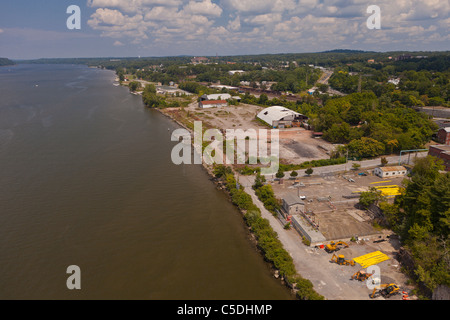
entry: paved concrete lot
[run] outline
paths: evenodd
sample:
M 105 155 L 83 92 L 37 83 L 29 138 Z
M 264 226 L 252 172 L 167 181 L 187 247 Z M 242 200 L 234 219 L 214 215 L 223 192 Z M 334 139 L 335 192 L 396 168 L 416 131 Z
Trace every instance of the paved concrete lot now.
M 366 212 L 355 207 L 359 200 L 358 198 L 350 199 L 343 198 L 346 196 L 356 195 L 354 192 L 361 192 L 368 191 L 370 187 L 390 185 L 400 185 L 404 178 L 386 179 L 381 179 L 375 176 L 360 176 L 354 172 L 345 174 L 318 176 L 305 176 L 301 177 L 296 180 L 285 179 L 282 184 L 275 180 L 271 182 L 276 196 L 281 199 L 288 194 L 292 194 L 297 196 L 306 197 L 305 204 L 305 209 L 309 215 L 319 226 L 319 230 L 327 240 L 334 240 L 349 239 L 353 237 L 362 237 L 375 236 L 380 233 L 373 228 L 369 217 Z M 347 180 L 352 178 L 354 182 Z
M 253 177 L 244 176 L 240 176 L 239 180 L 245 188 L 245 191 L 251 195 L 254 203 L 261 209 L 262 216 L 270 221 L 272 227 L 276 232 L 285 249 L 291 254 L 298 272 L 313 283 L 315 290 L 330 300 L 369 300 L 372 290 L 367 287 L 367 283 L 354 280 L 351 280 L 351 276 L 363 268 L 358 264 L 351 266 L 341 266 L 331 262 L 332 255 L 321 249 L 310 247 L 303 244 L 300 235 L 293 229 L 285 230 L 281 221 L 268 212 L 257 198 L 251 186 L 253 182 Z M 357 242 L 348 242 L 349 248 L 341 249 L 337 254 L 342 254 L 349 260 L 374 251 L 381 251 L 391 258 L 376 265 L 380 268 L 381 281 L 383 284 L 388 283 L 395 283 L 400 286 L 401 290 L 410 290 L 407 284 L 407 279 L 400 271 L 400 267 L 396 257 L 396 253 L 399 247 L 398 242 L 391 232 L 385 230 L 375 236 L 370 240 L 361 240 Z M 389 298 L 389 300 L 402 300 L 401 295 Z M 379 243 L 372 242 L 379 240 L 386 240 Z M 378 297 L 377 300 L 383 300 L 383 297 Z

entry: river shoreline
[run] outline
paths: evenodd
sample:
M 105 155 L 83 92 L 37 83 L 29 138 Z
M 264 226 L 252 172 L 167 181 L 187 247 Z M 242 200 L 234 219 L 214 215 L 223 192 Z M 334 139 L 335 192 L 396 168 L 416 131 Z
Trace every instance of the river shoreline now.
M 294 300 L 296 292 L 292 284 L 291 284 L 285 279 L 279 275 L 279 271 L 271 262 L 267 261 L 263 251 L 261 249 L 258 244 L 258 241 L 255 235 L 251 230 L 251 229 L 245 221 L 244 217 L 245 213 L 244 211 L 236 207 L 237 211 L 238 210 L 248 232 L 249 240 L 254 248 L 263 258 L 265 263 L 269 266 L 272 276 L 280 281 L 281 284 L 290 290 L 290 292 Z M 231 197 L 224 183 L 214 175 L 212 167 L 206 164 L 202 160 L 202 166 L 203 170 L 207 173 L 210 178 L 209 180 L 213 182 L 217 189 L 223 192 L 227 195 L 227 199 L 231 202 Z M 164 110 L 156 108 L 151 108 L 157 111 L 183 128 L 192 134 L 194 133 L 193 131 L 180 121 L 176 119 L 169 114 L 165 113 Z

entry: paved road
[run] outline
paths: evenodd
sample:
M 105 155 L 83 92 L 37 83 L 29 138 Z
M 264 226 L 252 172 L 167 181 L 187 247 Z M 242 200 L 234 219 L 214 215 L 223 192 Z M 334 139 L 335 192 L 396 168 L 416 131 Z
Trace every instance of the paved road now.
M 325 69 L 323 74 L 319 80 L 318 79 L 318 83 L 329 85 L 329 80 L 333 74 L 334 72 L 333 70 Z M 330 87 L 329 88 L 327 93 L 331 95 L 343 96 L 347 95 Z M 317 89 L 316 87 L 313 88 Z
M 310 280 L 313 284 L 315 290 L 329 300 L 364 300 L 369 299 L 370 290 L 362 283 L 349 280 L 349 266 L 339 266 L 329 262 L 331 256 L 322 250 L 318 250 L 308 247 L 302 243 L 300 236 L 294 229 L 288 230 L 284 229 L 282 223 L 269 212 L 258 199 L 254 191 L 251 187 L 254 181 L 254 176 L 239 176 L 239 180 L 245 191 L 251 196 L 254 203 L 261 211 L 262 217 L 269 221 L 273 229 L 277 232 L 278 236 L 284 247 L 292 256 L 297 272 L 303 277 Z M 355 267 L 354 272 L 357 271 Z
M 338 165 L 328 166 L 313 168 L 314 172 L 313 174 L 316 175 L 327 174 L 346 171 L 351 170 L 353 163 L 357 163 L 361 165 L 361 169 L 373 168 L 381 165 L 381 159 L 372 159 L 374 160 L 352 161 L 347 162 L 349 163 Z M 403 155 L 401 159 L 402 164 L 413 163 L 415 157 L 420 158 L 426 157 L 429 154 L 426 152 L 422 152 L 415 154 L 411 154 L 411 156 Z M 386 157 L 389 165 L 398 165 L 400 160 L 399 156 L 393 156 L 389 157 Z M 297 170 L 300 176 L 302 175 L 306 175 L 305 170 Z M 266 177 L 270 178 L 274 178 L 274 175 L 267 175 Z M 291 173 L 290 172 L 285 172 L 285 176 L 287 176 Z

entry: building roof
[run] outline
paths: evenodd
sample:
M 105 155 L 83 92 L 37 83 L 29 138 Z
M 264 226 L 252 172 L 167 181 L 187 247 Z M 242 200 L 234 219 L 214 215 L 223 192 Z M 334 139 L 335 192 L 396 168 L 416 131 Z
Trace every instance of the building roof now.
M 446 153 L 450 153 L 450 145 L 433 145 L 429 147 L 432 148 L 440 150 L 442 152 Z
M 440 130 L 444 130 L 445 132 L 450 133 L 450 127 L 443 127 L 445 128 L 441 128 Z
M 286 117 L 292 115 L 298 116 L 302 115 L 294 111 L 281 106 L 272 106 L 261 111 L 257 116 L 258 118 L 271 125 L 273 124 L 273 121 L 279 121 Z
M 204 98 L 207 100 L 226 100 L 231 98 L 231 95 L 226 93 L 223 93 L 219 94 L 214 94 L 206 95 L 206 94 L 201 97 Z
M 298 204 L 304 205 L 304 202 L 298 197 L 292 194 L 286 194 L 283 198 L 283 199 L 287 204 L 289 206 L 293 205 Z
M 227 104 L 227 101 L 225 100 L 209 100 L 205 101 L 201 101 L 202 104 L 205 105 L 222 104 Z
M 385 172 L 400 171 L 406 171 L 406 168 L 402 166 L 393 166 L 389 167 L 380 167 L 381 170 Z

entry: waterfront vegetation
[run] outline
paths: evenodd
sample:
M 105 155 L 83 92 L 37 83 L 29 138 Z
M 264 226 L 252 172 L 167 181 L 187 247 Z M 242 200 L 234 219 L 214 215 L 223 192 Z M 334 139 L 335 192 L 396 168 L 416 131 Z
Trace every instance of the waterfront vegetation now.
M 0 58 L 0 66 L 6 66 L 13 65 L 16 64 L 12 61 L 6 58 Z
M 272 264 L 278 270 L 280 275 L 289 283 L 294 286 L 298 298 L 304 300 L 322 300 L 325 298 L 313 290 L 312 282 L 298 275 L 292 258 L 284 248 L 278 237 L 277 233 L 272 229 L 269 221 L 261 216 L 261 211 L 253 202 L 251 196 L 247 194 L 237 182 L 234 175 L 229 167 L 219 165 L 214 168 L 213 173 L 219 178 L 223 180 L 234 204 L 244 213 L 244 219 L 257 241 L 258 246 L 264 255 L 265 259 Z M 266 206 L 266 202 L 273 205 L 272 197 L 277 202 L 269 185 L 263 185 L 263 178 L 259 177 L 260 184 L 255 184 L 257 187 L 256 194 L 260 189 L 260 193 L 264 195 L 264 199 L 270 199 L 263 204 Z

